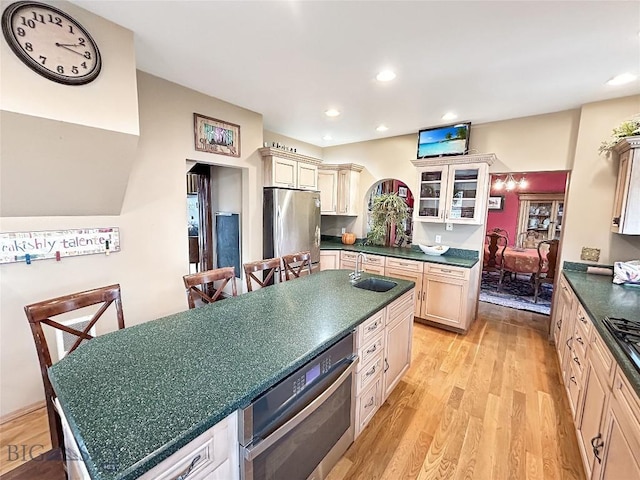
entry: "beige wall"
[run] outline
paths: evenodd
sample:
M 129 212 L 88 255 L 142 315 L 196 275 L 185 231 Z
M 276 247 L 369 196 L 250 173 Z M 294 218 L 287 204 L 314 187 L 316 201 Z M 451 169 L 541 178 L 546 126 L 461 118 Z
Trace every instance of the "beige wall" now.
M 279 143 L 289 147 L 295 148 L 297 153 L 315 158 L 322 159 L 322 148 L 311 144 L 266 130 L 263 132 L 264 140 L 268 146 L 271 146 L 273 142 Z
M 48 260 L 35 261 L 29 266 L 22 264 L 0 264 L 0 416 L 43 399 L 42 386 L 34 345 L 23 310 L 24 305 L 55 296 L 113 283 L 121 283 L 126 324 L 130 326 L 186 309 L 187 305 L 181 276 L 188 272 L 185 159 L 242 169 L 242 244 L 243 260 L 262 258 L 262 164 L 257 150 L 262 144 L 262 117 L 258 114 L 198 93 L 138 71 L 138 82 L 140 105 L 140 137 L 137 154 L 131 171 L 121 216 L 0 218 L 0 231 L 20 231 L 111 226 L 120 226 L 122 251 L 109 256 L 95 255 L 66 258 L 59 262 Z M 242 158 L 229 157 L 194 151 L 193 112 L 227 120 L 241 126 Z
M 78 86 L 70 86 L 57 83 L 35 73 L 15 56 L 5 41 L 0 42 L 0 106 L 2 110 L 108 130 L 135 135 L 139 134 L 135 55 L 133 41 L 133 32 L 91 13 L 68 2 L 50 1 L 48 3 L 68 13 L 79 21 L 89 32 L 97 43 L 103 59 L 103 68 L 98 78 L 89 84 Z M 3 0 L 1 4 L 3 10 L 14 1 Z
M 608 140 L 612 129 L 622 121 L 640 112 L 640 95 L 584 105 L 581 110 L 575 155 L 568 194 L 563 243 L 563 260 L 579 261 L 582 247 L 599 248 L 601 252 L 599 263 L 611 264 L 615 261 L 622 261 L 640 258 L 640 236 L 619 235 L 610 232 L 609 228 L 611 220 L 617 175 L 618 163 L 617 158 L 606 158 L 598 154 L 598 148 L 603 140 Z

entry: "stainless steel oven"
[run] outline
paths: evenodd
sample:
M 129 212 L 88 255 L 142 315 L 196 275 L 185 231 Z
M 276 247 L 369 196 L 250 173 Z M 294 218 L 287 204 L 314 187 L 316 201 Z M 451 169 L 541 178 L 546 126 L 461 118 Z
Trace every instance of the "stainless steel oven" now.
M 357 360 L 353 334 L 349 334 L 255 400 L 243 410 L 240 420 L 241 480 L 320 480 L 324 478 L 354 440 L 354 379 Z

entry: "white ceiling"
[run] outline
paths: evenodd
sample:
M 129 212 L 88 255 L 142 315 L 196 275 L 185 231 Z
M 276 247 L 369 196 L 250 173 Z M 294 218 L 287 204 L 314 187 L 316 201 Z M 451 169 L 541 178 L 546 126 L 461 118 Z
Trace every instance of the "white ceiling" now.
M 323 147 L 415 132 L 424 127 L 448 123 L 441 118 L 446 111 L 457 111 L 459 120 L 480 123 L 576 108 L 585 103 L 640 93 L 640 80 L 618 88 L 605 85 L 606 80 L 625 71 L 640 74 L 640 1 L 267 1 L 182 1 L 72 0 L 75 4 L 134 31 L 138 69 L 262 114 L 265 129 Z M 396 80 L 382 85 L 374 77 L 382 68 L 391 68 L 397 72 Z M 337 118 L 327 118 L 323 112 L 334 107 L 343 113 Z M 374 130 L 381 122 L 390 128 L 382 134 Z M 321 137 L 328 134 L 334 138 L 328 142 Z

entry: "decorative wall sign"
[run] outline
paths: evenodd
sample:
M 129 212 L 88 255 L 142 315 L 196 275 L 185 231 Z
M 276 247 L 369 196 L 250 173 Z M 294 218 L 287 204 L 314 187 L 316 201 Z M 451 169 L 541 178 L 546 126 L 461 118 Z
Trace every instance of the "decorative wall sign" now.
M 240 157 L 240 126 L 220 120 L 194 113 L 195 150 L 200 151 L 231 156 L 236 157 Z
M 120 251 L 119 228 L 115 227 L 107 228 L 75 229 L 52 231 L 0 233 L 0 263 L 24 262 L 29 263 L 33 260 L 54 258 L 58 260 L 62 257 L 93 254 L 107 254 Z

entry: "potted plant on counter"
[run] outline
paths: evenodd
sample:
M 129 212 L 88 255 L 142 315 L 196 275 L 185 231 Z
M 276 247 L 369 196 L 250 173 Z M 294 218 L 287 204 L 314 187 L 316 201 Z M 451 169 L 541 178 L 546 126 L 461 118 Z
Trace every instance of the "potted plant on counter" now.
M 395 227 L 395 245 L 402 245 L 408 238 L 404 230 L 404 224 L 408 217 L 408 207 L 404 199 L 395 193 L 386 193 L 374 197 L 371 214 L 372 227 L 367 236 L 367 244 L 374 245 L 387 245 L 388 230 Z

